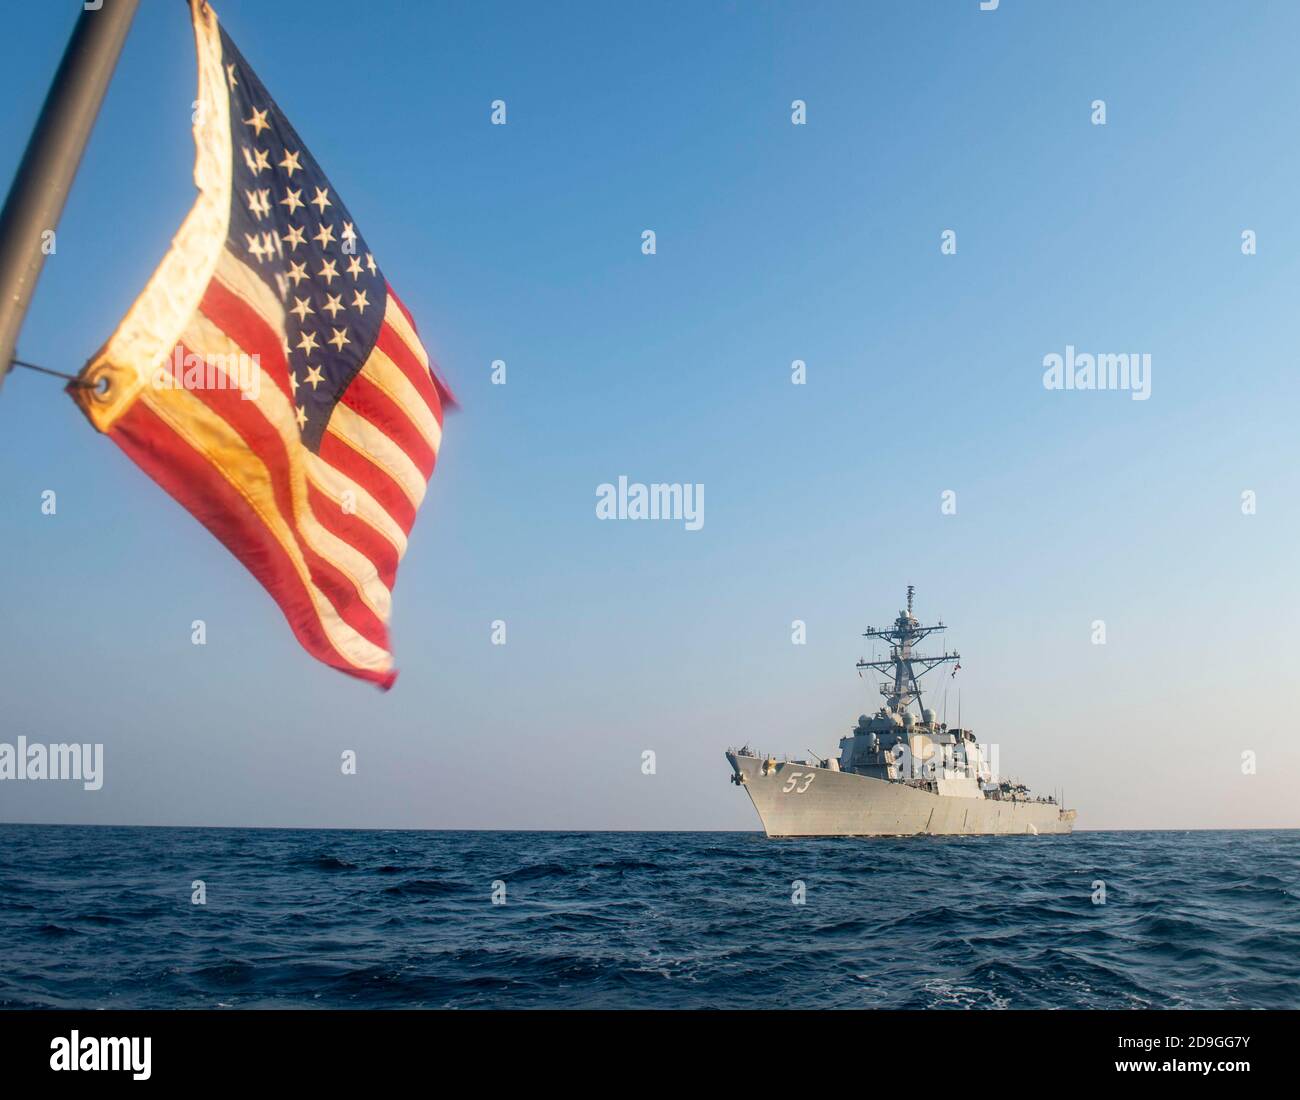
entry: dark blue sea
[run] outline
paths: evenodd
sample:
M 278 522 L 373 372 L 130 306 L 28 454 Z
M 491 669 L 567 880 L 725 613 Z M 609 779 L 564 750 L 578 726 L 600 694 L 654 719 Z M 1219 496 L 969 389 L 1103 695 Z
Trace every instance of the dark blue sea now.
M 0 1007 L 54 1007 L 815 1008 L 1300 1007 L 1300 831 L 1093 833 L 1048 837 L 772 841 L 747 833 L 523 833 L 61 827 L 0 825 Z M 207 904 L 193 904 L 194 879 L 203 881 Z

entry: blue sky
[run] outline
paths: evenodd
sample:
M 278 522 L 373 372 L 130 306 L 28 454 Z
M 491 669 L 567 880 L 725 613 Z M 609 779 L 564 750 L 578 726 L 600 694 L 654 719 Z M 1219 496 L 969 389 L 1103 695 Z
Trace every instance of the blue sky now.
M 1031 786 L 1064 789 L 1085 827 L 1296 826 L 1295 659 L 1297 493 L 1294 434 L 1300 276 L 1300 91 L 1291 58 L 1300 12 L 1289 4 L 1089 3 L 780 4 L 534 5 L 259 3 L 225 0 L 222 21 L 334 182 L 461 399 L 395 591 L 394 642 L 402 677 L 388 696 L 318 666 L 300 651 L 271 600 L 205 531 L 87 425 L 55 381 L 17 371 L 0 392 L 3 739 L 103 741 L 108 764 L 103 791 L 33 783 L 0 787 L 0 820 L 182 824 L 549 828 L 756 828 L 749 800 L 727 784 L 726 746 L 826 753 L 872 700 L 853 670 L 864 629 L 895 613 L 910 582 L 923 619 L 944 616 L 962 653 L 962 718 Z M 144 0 L 91 142 L 19 345 L 24 358 L 73 371 L 97 349 L 142 287 L 191 203 L 193 45 L 183 5 Z M 76 4 L 16 8 L 0 73 L 0 175 L 11 176 L 76 13 Z M 618 478 L 705 485 L 705 527 L 596 520 L 595 487 Z M 1152 355 L 1152 396 L 1045 391 L 1041 361 L 1064 348 Z M 507 101 L 508 126 L 489 125 L 492 100 Z M 358 775 L 339 775 L 342 750 L 358 752 Z M 807 126 L 790 125 L 791 100 L 807 101 Z M 208 645 L 189 644 L 194 618 L 207 621 Z M 791 360 L 808 363 L 807 385 L 790 385 Z M 793 619 L 808 623 L 808 645 L 790 645 Z M 1258 255 L 1241 255 L 1242 230 L 1258 233 Z M 1242 751 L 1258 752 L 1258 775 L 1241 775 Z M 44 489 L 58 492 L 57 516 L 40 514 Z M 1106 100 L 1107 125 L 1090 124 L 1092 100 Z M 489 644 L 494 619 L 507 622 L 507 645 Z M 943 230 L 957 232 L 957 255 L 940 254 Z M 657 255 L 641 254 L 642 230 L 656 231 Z M 640 773 L 644 749 L 657 752 L 657 775 Z M 507 361 L 507 385 L 489 381 L 495 359 Z M 1258 514 L 1241 514 L 1242 491 L 1257 493 Z

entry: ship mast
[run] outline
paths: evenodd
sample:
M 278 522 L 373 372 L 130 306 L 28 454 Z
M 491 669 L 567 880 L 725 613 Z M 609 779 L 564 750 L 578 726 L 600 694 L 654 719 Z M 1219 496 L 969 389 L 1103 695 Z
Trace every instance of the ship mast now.
M 923 656 L 913 652 L 913 646 L 932 634 L 947 629 L 941 620 L 934 626 L 922 626 L 913 615 L 914 586 L 907 585 L 907 609 L 900 612 L 892 627 L 885 629 L 868 628 L 863 637 L 883 640 L 890 643 L 890 655 L 887 660 L 873 661 L 859 660 L 857 669 L 870 669 L 892 676 L 892 682 L 888 681 L 880 685 L 879 689 L 891 711 L 903 712 L 914 700 L 919 704 L 922 693 L 918 683 L 919 678 L 932 669 L 946 663 L 959 661 L 959 653 L 944 650 L 941 656 Z

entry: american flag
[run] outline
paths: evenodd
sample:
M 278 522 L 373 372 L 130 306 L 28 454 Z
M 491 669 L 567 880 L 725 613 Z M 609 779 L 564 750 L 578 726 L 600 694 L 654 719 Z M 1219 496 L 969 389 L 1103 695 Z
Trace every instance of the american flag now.
M 348 210 L 306 147 L 202 0 L 190 0 L 200 78 L 194 117 L 197 199 L 143 293 L 70 391 L 95 426 L 220 539 L 275 598 L 304 649 L 327 665 L 389 688 L 395 679 L 388 629 L 393 581 L 441 444 L 443 408 L 452 398 L 431 367 L 411 317 L 386 280 Z

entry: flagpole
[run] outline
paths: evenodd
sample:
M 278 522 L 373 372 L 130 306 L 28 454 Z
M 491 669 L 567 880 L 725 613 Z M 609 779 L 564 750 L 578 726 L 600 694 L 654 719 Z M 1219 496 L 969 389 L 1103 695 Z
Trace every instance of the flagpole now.
M 0 387 L 12 365 L 18 336 L 47 252 L 47 232 L 54 232 L 136 9 L 139 0 L 84 0 L 83 8 L 60 63 L 0 215 Z

